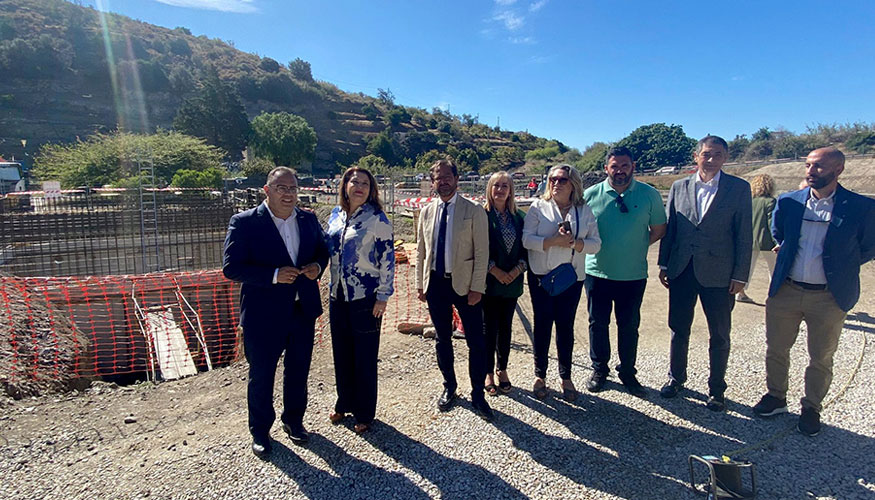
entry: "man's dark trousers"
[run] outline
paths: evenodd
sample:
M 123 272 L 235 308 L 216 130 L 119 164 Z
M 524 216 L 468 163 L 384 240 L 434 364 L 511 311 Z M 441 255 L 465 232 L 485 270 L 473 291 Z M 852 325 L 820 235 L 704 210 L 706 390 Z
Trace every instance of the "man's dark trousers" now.
M 278 322 L 273 330 L 244 330 L 244 342 L 245 356 L 249 364 L 249 377 L 247 398 L 249 413 L 249 426 L 251 434 L 257 438 L 266 439 L 275 418 L 273 403 L 273 392 L 276 369 L 280 357 L 285 352 L 283 376 L 283 392 L 284 408 L 281 418 L 282 422 L 296 428 L 301 426 L 307 405 L 307 381 L 312 355 L 316 319 L 309 314 L 305 314 L 299 302 L 295 302 L 291 316 L 291 322 L 284 324 Z
M 461 296 L 453 290 L 451 277 L 443 277 L 432 271 L 429 280 L 429 284 L 426 296 L 429 312 L 436 331 L 436 349 L 439 368 L 444 378 L 444 387 L 454 392 L 458 387 L 454 369 L 454 356 L 452 343 L 453 321 L 452 306 L 456 307 L 463 325 L 467 345 L 469 349 L 469 373 L 471 380 L 473 397 L 482 397 L 487 366 L 486 359 L 482 301 L 472 306 L 468 304 L 467 295 Z
M 611 280 L 587 274 L 583 285 L 586 291 L 589 323 L 590 355 L 594 372 L 607 375 L 610 371 L 609 364 L 611 353 L 609 330 L 612 308 L 615 315 L 617 327 L 617 341 L 619 360 L 617 371 L 621 381 L 636 374 L 636 365 L 640 320 L 640 310 L 646 286 L 647 279 L 625 281 Z
M 695 277 L 692 259 L 689 264 L 677 278 L 669 279 L 669 326 L 671 331 L 670 368 L 669 377 L 680 384 L 686 383 L 689 340 L 697 297 L 701 300 L 709 331 L 709 346 L 710 374 L 708 382 L 710 395 L 722 397 L 726 389 L 725 377 L 730 349 L 731 312 L 735 303 L 735 296 L 729 293 L 728 282 L 726 287 L 702 287 Z

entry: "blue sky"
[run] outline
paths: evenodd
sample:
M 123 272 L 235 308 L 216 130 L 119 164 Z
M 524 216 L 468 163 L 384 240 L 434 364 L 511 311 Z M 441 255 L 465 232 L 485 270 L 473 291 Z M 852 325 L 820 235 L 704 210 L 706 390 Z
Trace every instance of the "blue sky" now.
M 451 113 L 479 115 L 481 122 L 512 130 L 526 130 L 583 149 L 594 141 L 618 141 L 638 126 L 658 122 L 681 124 L 690 136 L 750 134 L 762 126 L 801 132 L 816 123 L 875 122 L 875 29 L 875 2 L 857 1 L 732 2 L 580 0 L 359 1 L 353 0 L 90 0 L 86 3 L 165 27 L 185 26 L 195 34 L 232 41 L 238 49 L 270 57 L 284 64 L 298 56 L 311 63 L 314 77 L 337 84 L 343 90 L 375 95 L 377 88 L 390 88 L 400 104 L 429 108 L 449 106 Z

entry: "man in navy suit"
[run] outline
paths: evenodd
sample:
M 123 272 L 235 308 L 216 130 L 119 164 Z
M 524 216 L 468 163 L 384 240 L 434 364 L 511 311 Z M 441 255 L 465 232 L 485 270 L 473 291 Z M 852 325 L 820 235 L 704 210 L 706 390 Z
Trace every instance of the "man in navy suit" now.
M 819 433 L 822 404 L 831 384 L 833 360 L 847 312 L 855 305 L 860 295 L 860 266 L 875 257 L 875 201 L 847 190 L 838 183 L 838 177 L 844 169 L 845 156 L 837 149 L 829 147 L 813 150 L 806 159 L 806 188 L 785 194 L 779 198 L 773 215 L 772 232 L 779 250 L 766 305 L 766 372 L 768 392 L 753 409 L 756 414 L 765 417 L 787 412 L 786 394 L 788 390 L 790 351 L 796 340 L 801 321 L 805 320 L 808 331 L 808 349 L 810 361 L 805 373 L 805 395 L 801 400 L 801 415 L 796 428 L 804 435 L 813 436 Z
M 273 404 L 274 377 L 279 359 L 284 352 L 282 428 L 295 444 L 305 444 L 309 437 L 303 425 L 303 417 L 307 404 L 307 382 L 313 347 L 316 319 L 323 311 L 317 280 L 327 264 L 329 257 L 322 229 L 315 215 L 296 207 L 298 186 L 295 171 L 287 167 L 277 167 L 269 173 L 265 187 L 266 201 L 257 207 L 235 215 L 231 218 L 224 246 L 223 272 L 227 278 L 241 283 L 240 325 L 243 329 L 245 355 L 249 364 L 248 399 L 249 426 L 253 453 L 260 458 L 267 458 L 271 450 L 269 431 L 275 419 Z

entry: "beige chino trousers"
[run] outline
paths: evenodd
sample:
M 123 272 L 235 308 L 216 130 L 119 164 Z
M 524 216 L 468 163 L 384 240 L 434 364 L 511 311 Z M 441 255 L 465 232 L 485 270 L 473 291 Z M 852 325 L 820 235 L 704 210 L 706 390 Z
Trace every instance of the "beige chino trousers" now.
M 775 296 L 766 299 L 766 339 L 767 345 L 766 370 L 768 393 L 776 398 L 785 399 L 788 390 L 790 359 L 790 351 L 797 338 L 800 324 L 804 320 L 807 326 L 808 351 L 810 360 L 805 372 L 805 396 L 800 400 L 803 407 L 811 408 L 820 413 L 822 409 L 822 403 L 829 389 L 833 376 L 833 359 L 847 313 L 838 306 L 829 290 L 811 291 L 789 282 L 784 282 Z

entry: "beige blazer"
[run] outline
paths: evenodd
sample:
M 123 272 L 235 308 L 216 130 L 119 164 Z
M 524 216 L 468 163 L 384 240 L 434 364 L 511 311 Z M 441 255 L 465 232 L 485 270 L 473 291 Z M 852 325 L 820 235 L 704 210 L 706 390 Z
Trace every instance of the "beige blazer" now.
M 457 295 L 467 295 L 469 291 L 485 293 L 489 251 L 488 228 L 487 215 L 483 207 L 459 195 L 454 209 L 452 225 L 453 262 L 449 268 L 452 275 L 452 286 Z M 418 246 L 416 272 L 416 288 L 427 292 L 433 259 L 434 233 L 434 223 L 441 198 L 436 198 L 421 210 L 418 226 Z

